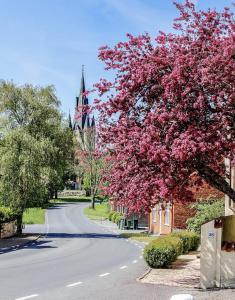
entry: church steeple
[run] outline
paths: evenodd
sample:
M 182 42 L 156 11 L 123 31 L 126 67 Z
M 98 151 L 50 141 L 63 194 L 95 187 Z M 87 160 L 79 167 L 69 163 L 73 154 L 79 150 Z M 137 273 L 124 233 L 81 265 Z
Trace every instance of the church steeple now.
M 83 130 L 89 123 L 89 121 L 87 120 L 89 117 L 87 113 L 87 112 L 84 111 L 84 106 L 88 105 L 88 99 L 86 95 L 83 94 L 86 92 L 84 74 L 84 66 L 83 64 L 82 69 L 81 84 L 80 88 L 80 92 L 78 97 L 76 97 L 76 106 L 75 111 L 76 125 L 80 128 L 78 129 Z
M 71 115 L 69 111 L 68 122 L 68 124 L 70 129 L 73 129 Z

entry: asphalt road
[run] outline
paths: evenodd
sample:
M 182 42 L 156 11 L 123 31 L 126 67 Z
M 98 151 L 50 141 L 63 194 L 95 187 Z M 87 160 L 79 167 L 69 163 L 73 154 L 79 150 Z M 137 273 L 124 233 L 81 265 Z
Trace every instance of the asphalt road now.
M 47 221 L 45 225 L 33 225 L 26 228 L 27 232 L 40 232 L 46 235 L 34 243 L 20 249 L 0 255 L 0 300 L 20 300 L 29 299 L 58 300 L 63 299 L 68 300 L 87 299 L 91 300 L 122 299 L 153 299 L 168 300 L 173 295 L 182 291 L 172 287 L 157 286 L 138 283 L 136 279 L 148 269 L 142 257 L 142 244 L 130 242 L 101 226 L 87 219 L 83 214 L 83 207 L 88 204 L 78 203 L 66 203 L 50 208 L 47 215 Z

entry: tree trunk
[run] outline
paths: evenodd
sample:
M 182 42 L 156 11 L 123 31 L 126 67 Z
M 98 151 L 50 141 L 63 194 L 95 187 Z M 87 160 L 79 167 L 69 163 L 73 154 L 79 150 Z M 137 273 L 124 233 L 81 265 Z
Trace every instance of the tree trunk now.
M 21 213 L 17 216 L 17 234 L 22 234 L 22 230 L 23 218 L 23 212 Z
M 52 190 L 50 190 L 50 199 L 53 199 L 54 195 L 54 191 Z
M 234 201 L 235 201 L 235 190 L 231 188 L 230 184 L 226 181 L 224 177 L 220 176 L 219 174 L 209 167 L 203 164 L 198 164 L 196 167 L 197 170 L 200 177 L 202 177 L 207 183 L 225 194 L 229 197 Z
M 92 195 L 91 204 L 91 208 L 94 209 L 95 209 L 95 195 Z
M 58 192 L 59 191 L 55 190 L 55 199 L 58 199 Z

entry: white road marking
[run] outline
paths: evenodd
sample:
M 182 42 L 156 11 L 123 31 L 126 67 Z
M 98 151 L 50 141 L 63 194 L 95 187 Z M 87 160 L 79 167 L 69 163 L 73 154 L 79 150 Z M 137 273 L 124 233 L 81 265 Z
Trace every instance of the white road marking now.
M 110 273 L 102 273 L 104 274 L 100 274 L 99 277 L 102 277 L 110 275 Z
M 121 267 L 120 268 L 120 269 L 124 269 L 128 267 L 125 265 Z
M 142 257 L 144 256 L 139 256 L 140 259 L 144 258 Z
M 74 283 L 72 283 L 65 286 L 67 287 L 72 287 L 82 284 L 82 282 L 76 282 Z
M 18 298 L 14 300 L 24 300 L 34 298 L 39 296 L 39 294 L 34 294 L 27 296 Z
M 133 260 L 132 262 L 133 264 L 137 263 L 137 260 Z

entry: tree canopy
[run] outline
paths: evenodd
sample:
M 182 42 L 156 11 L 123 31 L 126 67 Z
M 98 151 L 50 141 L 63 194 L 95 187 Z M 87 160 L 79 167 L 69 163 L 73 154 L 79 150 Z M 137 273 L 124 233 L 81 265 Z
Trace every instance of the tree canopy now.
M 0 130 L 1 135 L 0 144 L 0 204 L 13 209 L 18 215 L 18 229 L 21 230 L 22 215 L 24 210 L 29 207 L 39 206 L 46 202 L 58 189 L 62 188 L 66 177 L 71 172 L 73 159 L 73 138 L 71 130 L 68 125 L 65 123 L 59 110 L 59 102 L 55 95 L 53 87 L 36 87 L 29 85 L 21 86 L 17 86 L 12 83 L 2 81 L 0 84 L 0 111 L 1 115 Z
M 224 157 L 230 158 L 234 165 L 235 133 L 234 129 L 235 113 L 235 25 L 232 12 L 228 7 L 221 12 L 210 9 L 206 11 L 196 11 L 195 6 L 192 2 L 187 1 L 183 4 L 176 4 L 180 16 L 174 21 L 173 33 L 160 32 L 153 41 L 147 33 L 136 37 L 128 34 L 128 41 L 120 42 L 112 48 L 105 46 L 100 48 L 99 58 L 105 63 L 106 69 L 114 71 L 116 75 L 113 81 L 103 79 L 96 85 L 101 97 L 96 101 L 100 114 L 100 125 L 99 130 L 102 142 L 109 148 L 113 163 L 111 172 L 108 177 L 109 185 L 107 191 L 111 196 L 128 207 L 130 211 L 138 212 L 145 211 L 161 199 L 169 200 L 178 199 L 185 201 L 192 200 L 194 194 L 190 191 L 193 176 L 193 183 L 199 186 L 203 180 L 235 200 L 235 193 L 224 178 Z M 98 102 L 106 96 L 106 102 Z

